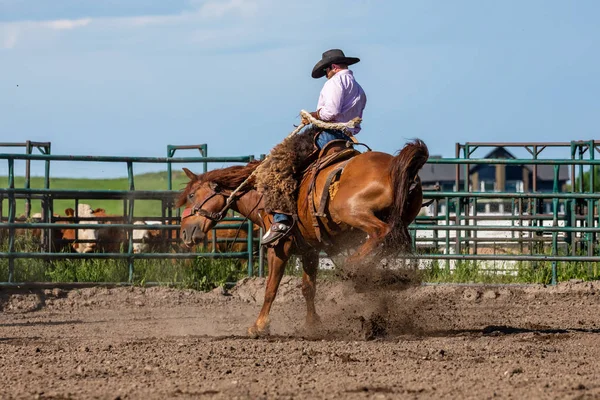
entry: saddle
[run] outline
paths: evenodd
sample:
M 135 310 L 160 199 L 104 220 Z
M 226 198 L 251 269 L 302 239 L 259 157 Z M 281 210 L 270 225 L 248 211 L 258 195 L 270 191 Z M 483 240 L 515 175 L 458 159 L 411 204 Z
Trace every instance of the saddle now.
M 303 180 L 309 180 L 308 205 L 310 210 L 312 223 L 317 239 L 321 242 L 329 243 L 326 237 L 322 234 L 322 230 L 324 221 L 327 217 L 326 209 L 327 205 L 334 197 L 337 192 L 337 186 L 342 173 L 346 165 L 352 158 L 361 153 L 352 147 L 352 143 L 341 139 L 331 141 L 318 153 L 318 157 L 304 170 L 303 176 Z M 324 185 L 320 193 L 317 193 L 316 182 L 319 172 L 333 165 L 337 165 L 328 174 Z

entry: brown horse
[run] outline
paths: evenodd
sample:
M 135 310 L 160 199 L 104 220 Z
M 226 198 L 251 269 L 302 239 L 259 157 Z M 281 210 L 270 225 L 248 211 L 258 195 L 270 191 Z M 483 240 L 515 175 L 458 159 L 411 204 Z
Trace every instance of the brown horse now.
M 428 149 L 420 139 L 409 143 L 395 156 L 386 153 L 371 151 L 357 155 L 347 163 L 341 175 L 336 195 L 329 201 L 326 218 L 322 219 L 322 228 L 332 245 L 326 245 L 319 240 L 311 215 L 308 198 L 310 181 L 306 179 L 300 184 L 298 195 L 298 223 L 294 233 L 268 249 L 268 278 L 263 305 L 255 324 L 248 329 L 248 333 L 254 337 L 268 332 L 269 314 L 288 260 L 294 250 L 301 256 L 303 271 L 302 291 L 307 303 L 307 313 L 306 322 L 309 327 L 319 322 L 314 303 L 319 250 L 325 250 L 329 255 L 343 249 L 344 245 L 359 237 L 363 242 L 351 258 L 359 261 L 380 248 L 406 251 L 411 247 L 408 226 L 416 217 L 420 210 L 423 198 L 418 173 L 428 159 Z M 258 166 L 259 162 L 252 162 L 244 166 L 236 166 L 210 171 L 199 176 L 183 168 L 190 181 L 179 197 L 177 206 L 187 206 L 182 215 L 181 233 L 184 244 L 191 246 L 201 242 L 205 234 L 218 222 L 227 203 L 227 198 Z M 268 229 L 273 219 L 264 211 L 262 195 L 254 187 L 254 183 L 251 179 L 247 186 L 235 196 L 231 208 L 245 216 L 264 229 Z M 330 171 L 336 168 L 336 163 L 320 171 L 316 179 L 316 193 L 321 193 Z

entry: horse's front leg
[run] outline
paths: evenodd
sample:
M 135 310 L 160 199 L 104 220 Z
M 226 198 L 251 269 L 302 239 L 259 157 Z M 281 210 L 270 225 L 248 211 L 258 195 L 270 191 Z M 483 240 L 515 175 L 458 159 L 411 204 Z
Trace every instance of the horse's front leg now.
M 263 305 L 256 322 L 248 330 L 249 336 L 254 337 L 268 333 L 269 323 L 269 315 L 272 304 L 275 299 L 279 285 L 284 273 L 286 265 L 291 253 L 292 245 L 292 239 L 288 237 L 285 241 L 281 240 L 275 247 L 269 248 L 268 253 L 268 275 Z
M 316 280 L 318 269 L 318 265 L 319 259 L 318 252 L 314 251 L 302 255 L 303 276 L 302 281 L 302 292 L 305 298 L 307 307 L 306 323 L 306 327 L 310 329 L 320 324 L 320 318 L 317 314 L 314 301 L 316 292 Z

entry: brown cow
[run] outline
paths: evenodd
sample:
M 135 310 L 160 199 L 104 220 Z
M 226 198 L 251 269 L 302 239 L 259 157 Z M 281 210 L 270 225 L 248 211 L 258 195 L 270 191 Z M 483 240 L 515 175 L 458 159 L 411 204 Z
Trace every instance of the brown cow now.
M 74 229 L 68 229 L 52 228 L 51 245 L 50 252 L 74 252 L 71 244 L 75 237 Z M 31 230 L 34 237 L 39 237 L 41 242 L 42 234 L 47 232 L 49 232 L 41 228 L 35 228 Z M 32 216 L 32 219 L 36 222 L 41 221 L 41 213 L 37 213 Z M 61 224 L 72 223 L 72 221 L 57 221 L 56 224 Z M 53 214 L 53 218 L 61 218 L 61 214 Z
M 127 239 L 127 232 L 125 229 L 116 227 L 105 227 L 97 230 L 97 246 L 96 250 L 99 252 L 108 253 L 114 253 L 121 252 L 124 247 L 126 251 Z M 102 221 L 100 219 L 100 223 L 107 224 L 121 224 L 126 223 L 125 217 L 117 215 L 112 215 L 106 214 L 105 210 L 101 208 L 94 209 L 94 218 L 119 217 L 118 219 L 114 219 Z
M 109 227 L 104 227 L 96 229 L 67 229 L 63 230 L 63 239 L 73 241 L 72 248 L 79 253 L 88 253 L 96 251 L 101 252 L 119 252 L 126 239 L 126 232 L 123 228 Z M 115 215 L 108 215 L 103 208 L 92 209 L 88 204 L 78 204 L 78 211 L 79 223 L 86 224 L 106 224 L 123 223 L 125 218 L 118 216 L 120 219 L 102 220 L 107 217 L 115 217 Z M 74 210 L 71 208 L 67 208 L 64 213 L 69 217 L 74 217 Z M 77 240 L 75 240 L 75 231 L 77 231 Z
M 15 243 L 19 242 L 22 243 L 32 244 L 35 246 L 40 244 L 41 231 L 37 228 L 16 228 L 14 231 Z M 0 242 L 8 241 L 9 237 L 9 228 L 0 228 Z M 25 215 L 21 215 L 16 217 L 14 223 L 28 223 L 32 220 L 27 219 Z
M 40 251 L 42 248 L 42 236 L 45 230 L 41 228 L 17 228 L 15 231 L 15 237 L 16 243 L 22 243 L 33 247 L 36 251 Z M 51 252 L 60 252 L 66 249 L 70 252 L 70 245 L 63 243 L 63 229 L 52 228 L 52 235 Z M 30 219 L 27 219 L 23 214 L 15 219 L 15 223 L 36 223 L 41 221 L 41 213 L 37 213 L 32 215 Z M 9 230 L 6 228 L 0 229 L 0 243 L 8 239 Z M 60 214 L 54 214 L 53 218 L 59 218 Z M 68 221 L 62 221 L 61 223 L 65 223 Z

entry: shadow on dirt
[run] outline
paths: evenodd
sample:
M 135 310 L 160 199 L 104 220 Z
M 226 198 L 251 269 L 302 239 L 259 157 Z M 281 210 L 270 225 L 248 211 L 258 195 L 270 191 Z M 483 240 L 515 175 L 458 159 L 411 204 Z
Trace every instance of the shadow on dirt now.
M 473 335 L 496 336 L 523 334 L 529 333 L 538 334 L 559 334 L 582 333 L 600 334 L 600 328 L 528 328 L 524 328 L 501 325 L 492 325 L 484 327 L 483 329 L 468 329 L 446 330 L 441 330 L 428 332 L 423 336 L 436 337 L 456 336 L 465 335 Z
M 482 329 L 481 333 L 485 335 L 506 335 L 527 333 L 550 334 L 582 333 L 600 333 L 600 329 L 596 328 L 591 329 L 579 328 L 568 328 L 564 329 L 556 328 L 544 328 L 536 329 L 522 328 L 507 326 L 488 326 Z
M 90 323 L 89 321 L 77 320 L 68 320 L 64 321 L 28 321 L 24 322 L 4 323 L 0 323 L 0 327 L 7 327 L 28 326 L 51 326 L 72 325 L 77 324 Z M 99 321 L 102 322 L 108 322 L 106 321 Z

